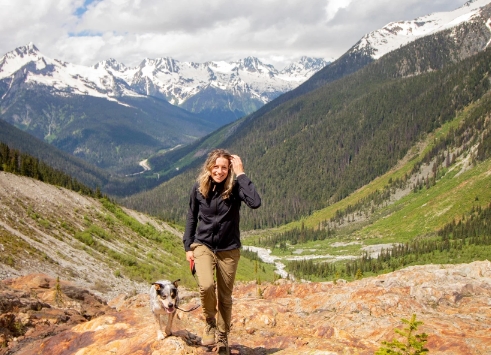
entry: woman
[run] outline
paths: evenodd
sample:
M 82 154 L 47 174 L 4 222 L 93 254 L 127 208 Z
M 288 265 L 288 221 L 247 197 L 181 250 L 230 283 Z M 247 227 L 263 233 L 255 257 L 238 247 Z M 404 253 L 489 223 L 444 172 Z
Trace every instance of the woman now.
M 184 246 L 188 262 L 194 261 L 200 290 L 201 302 L 206 323 L 202 339 L 202 345 L 210 345 L 215 344 L 215 335 L 219 353 L 228 354 L 228 334 L 230 330 L 232 305 L 232 293 L 235 276 L 240 256 L 240 249 L 241 245 L 239 227 L 240 217 L 239 212 L 242 200 L 248 207 L 255 209 L 261 206 L 261 200 L 251 180 L 245 175 L 243 165 L 239 156 L 233 155 L 222 149 L 217 149 L 210 152 L 199 176 L 191 191 L 185 233 L 183 239 Z M 216 270 L 216 290 L 214 279 Z

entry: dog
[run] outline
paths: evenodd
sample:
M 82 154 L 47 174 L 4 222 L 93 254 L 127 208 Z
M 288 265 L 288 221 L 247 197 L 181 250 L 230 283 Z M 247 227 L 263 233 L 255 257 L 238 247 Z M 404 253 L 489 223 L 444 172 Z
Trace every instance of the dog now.
M 152 283 L 149 293 L 150 295 L 150 307 L 154 317 L 157 330 L 157 337 L 159 341 L 165 338 L 163 331 L 167 337 L 168 336 L 172 335 L 172 325 L 176 310 L 179 305 L 178 286 L 179 279 L 173 282 L 166 280 L 162 280 Z M 163 323 L 161 317 L 166 314 L 168 315 L 167 323 L 165 329 L 163 329 Z

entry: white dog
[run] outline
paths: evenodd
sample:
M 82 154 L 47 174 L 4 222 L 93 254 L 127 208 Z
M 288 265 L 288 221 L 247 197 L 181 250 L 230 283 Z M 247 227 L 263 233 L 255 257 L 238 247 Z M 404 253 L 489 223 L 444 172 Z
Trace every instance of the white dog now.
M 179 279 L 171 283 L 169 280 L 161 280 L 154 283 L 152 285 L 149 292 L 150 296 L 150 307 L 154 317 L 157 329 L 157 337 L 159 341 L 165 338 L 163 331 L 163 326 L 161 316 L 167 314 L 168 316 L 167 324 L 164 331 L 166 336 L 172 335 L 172 324 L 176 309 L 179 304 L 179 299 L 177 287 L 177 282 L 181 280 Z

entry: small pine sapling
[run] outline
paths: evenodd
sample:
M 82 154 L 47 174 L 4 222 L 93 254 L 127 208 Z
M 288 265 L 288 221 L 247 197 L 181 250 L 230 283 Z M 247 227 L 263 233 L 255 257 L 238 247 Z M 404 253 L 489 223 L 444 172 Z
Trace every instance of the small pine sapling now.
M 386 346 L 381 348 L 374 355 L 420 355 L 429 353 L 429 350 L 423 346 L 427 341 L 428 336 L 426 333 L 414 334 L 417 330 L 419 326 L 424 323 L 420 321 L 416 321 L 416 314 L 413 314 L 411 320 L 403 319 L 401 321 L 409 326 L 402 330 L 398 329 L 394 329 L 396 333 L 403 337 L 403 342 L 396 339 L 389 342 L 385 341 L 381 343 Z
M 56 280 L 55 293 L 55 303 L 56 303 L 58 307 L 62 307 L 64 304 L 64 300 L 63 293 L 61 287 L 59 276 L 58 276 Z

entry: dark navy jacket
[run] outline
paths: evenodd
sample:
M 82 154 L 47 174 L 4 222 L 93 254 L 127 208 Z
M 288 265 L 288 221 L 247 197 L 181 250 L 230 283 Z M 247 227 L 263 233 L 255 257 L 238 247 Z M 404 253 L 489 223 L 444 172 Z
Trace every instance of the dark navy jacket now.
M 250 179 L 244 174 L 238 176 L 234 184 L 231 195 L 225 201 L 221 196 L 223 189 L 223 183 L 217 184 L 213 183 L 212 188 L 207 199 L 198 190 L 199 186 L 197 182 L 191 189 L 185 232 L 183 239 L 185 251 L 191 250 L 191 243 L 199 243 L 204 245 L 214 252 L 236 249 L 241 247 L 239 226 L 240 220 L 239 212 L 242 200 L 249 207 L 254 209 L 260 207 L 261 203 L 261 199 Z

